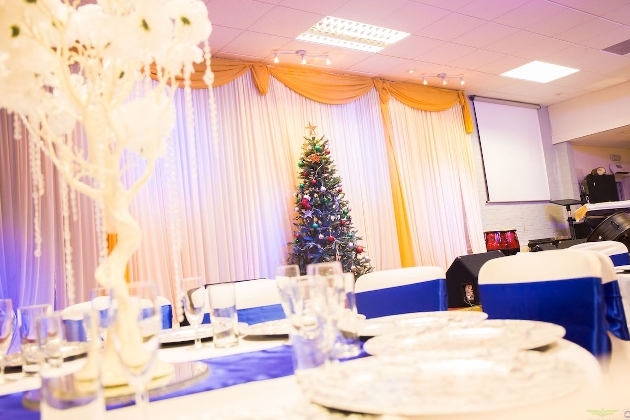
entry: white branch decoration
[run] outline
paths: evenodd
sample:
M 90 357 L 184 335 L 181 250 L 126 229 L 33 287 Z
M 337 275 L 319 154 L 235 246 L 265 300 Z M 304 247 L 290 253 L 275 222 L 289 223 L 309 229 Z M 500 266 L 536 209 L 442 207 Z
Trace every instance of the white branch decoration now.
M 166 86 L 181 74 L 188 75 L 193 63 L 209 62 L 207 44 L 211 29 L 206 6 L 201 0 L 98 0 L 96 4 L 79 5 L 79 0 L 0 0 L 0 107 L 19 115 L 39 150 L 31 155 L 34 177 L 41 173 L 38 155 L 42 152 L 51 160 L 69 187 L 100 203 L 102 207 L 102 228 L 119 236 L 116 246 L 97 268 L 95 276 L 101 286 L 114 289 L 118 296 L 127 296 L 125 269 L 132 255 L 141 244 L 141 229 L 128 210 L 133 198 L 152 175 L 156 160 L 164 155 L 175 120 L 173 100 L 175 88 Z M 147 161 L 144 173 L 127 189 L 123 182 L 125 150 Z M 72 133 L 79 123 L 87 134 L 87 144 L 72 144 Z M 154 63 L 157 67 L 158 84 L 152 88 L 146 71 Z M 144 86 L 144 97 L 129 97 L 139 85 Z M 205 80 L 213 80 L 209 64 Z M 68 291 L 68 300 L 71 304 L 75 297 Z

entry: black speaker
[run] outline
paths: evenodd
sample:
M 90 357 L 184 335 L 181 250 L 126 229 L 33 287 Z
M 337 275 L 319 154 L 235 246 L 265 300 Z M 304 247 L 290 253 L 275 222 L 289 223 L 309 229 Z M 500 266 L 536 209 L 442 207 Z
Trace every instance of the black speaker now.
M 466 255 L 457 257 L 446 272 L 446 279 L 448 298 L 448 308 L 461 308 L 479 305 L 480 301 L 478 283 L 478 275 L 481 268 L 486 262 L 492 259 L 506 256 L 499 250 L 483 253 Z

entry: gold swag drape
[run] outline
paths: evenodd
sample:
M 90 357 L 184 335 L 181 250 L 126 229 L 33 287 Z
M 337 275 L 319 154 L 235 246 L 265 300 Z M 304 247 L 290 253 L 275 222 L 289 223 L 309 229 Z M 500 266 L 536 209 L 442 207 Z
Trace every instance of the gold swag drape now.
M 402 267 L 415 266 L 408 226 L 406 206 L 399 182 L 398 166 L 394 150 L 392 122 L 388 102 L 391 97 L 410 107 L 425 111 L 444 111 L 458 104 L 462 107 L 462 111 L 466 133 L 470 134 L 473 130 L 473 123 L 469 107 L 463 92 L 409 83 L 387 81 L 377 78 L 333 74 L 300 67 L 275 66 L 271 68 L 264 64 L 243 62 L 214 58 L 211 62 L 211 67 L 214 74 L 214 87 L 222 86 L 250 71 L 255 85 L 262 96 L 268 93 L 270 75 L 295 92 L 307 98 L 321 103 L 337 105 L 351 102 L 366 94 L 370 89 L 375 88 L 379 94 L 381 114 L 384 129 L 398 238 Z M 194 65 L 194 72 L 191 77 L 191 88 L 196 89 L 208 89 L 203 79 L 205 63 Z M 183 88 L 183 78 L 177 78 L 179 86 Z M 156 68 L 152 65 L 151 74 L 155 76 Z

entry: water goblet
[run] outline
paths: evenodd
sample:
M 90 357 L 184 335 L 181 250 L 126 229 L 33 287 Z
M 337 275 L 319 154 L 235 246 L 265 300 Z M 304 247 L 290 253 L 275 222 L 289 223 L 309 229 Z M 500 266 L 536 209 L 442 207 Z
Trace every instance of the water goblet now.
M 21 350 L 24 361 L 23 362 L 22 371 L 27 376 L 33 376 L 39 372 L 41 355 L 37 340 L 36 323 L 36 319 L 43 316 L 49 315 L 53 312 L 52 305 L 48 304 L 35 305 L 25 306 L 18 308 L 18 328 L 20 332 L 21 342 Z
M 340 359 L 352 357 L 359 355 L 361 351 L 361 347 L 358 332 L 358 326 L 359 316 L 357 312 L 354 288 L 355 282 L 355 278 L 353 273 L 344 273 L 342 276 L 343 280 L 344 294 L 344 306 L 341 312 L 338 323 L 339 327 L 339 335 L 335 350 L 336 357 Z
M 4 384 L 6 381 L 4 375 L 5 361 L 5 357 L 11 342 L 13 334 L 15 317 L 13 311 L 11 299 L 0 299 L 0 384 Z
M 206 299 L 206 295 L 204 282 L 201 277 L 182 278 L 182 301 L 186 318 L 190 324 L 194 329 L 194 344 L 190 349 L 200 349 L 203 347 L 198 333 L 200 325 L 203 319 Z
M 147 282 L 129 283 L 127 297 L 116 295 L 117 307 L 117 315 L 115 323 L 110 333 L 115 349 L 130 385 L 134 389 L 136 404 L 141 414 L 141 418 L 148 419 L 148 385 L 159 345 L 159 339 L 158 335 L 162 324 L 161 310 L 157 302 L 157 286 L 153 283 Z

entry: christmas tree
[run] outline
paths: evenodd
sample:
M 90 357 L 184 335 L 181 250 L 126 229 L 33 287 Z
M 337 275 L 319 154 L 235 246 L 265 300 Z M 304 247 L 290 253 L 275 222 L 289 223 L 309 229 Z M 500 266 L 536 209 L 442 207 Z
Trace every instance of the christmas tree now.
M 299 171 L 299 185 L 295 194 L 296 213 L 295 222 L 294 241 L 288 244 L 293 248 L 288 258 L 288 264 L 298 264 L 302 274 L 306 274 L 306 265 L 340 260 L 344 272 L 353 272 L 356 278 L 372 270 L 369 257 L 359 242 L 362 238 L 357 236 L 352 224 L 351 209 L 344 197 L 341 180 L 337 175 L 328 147 L 328 141 L 324 137 L 316 138 L 315 127 L 309 121 L 309 137 L 304 137 L 303 154 L 298 163 Z

